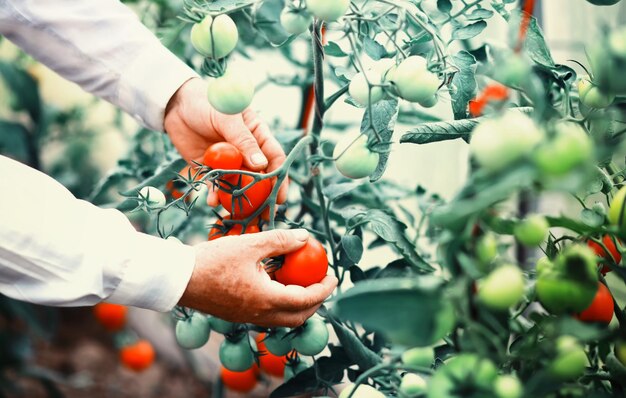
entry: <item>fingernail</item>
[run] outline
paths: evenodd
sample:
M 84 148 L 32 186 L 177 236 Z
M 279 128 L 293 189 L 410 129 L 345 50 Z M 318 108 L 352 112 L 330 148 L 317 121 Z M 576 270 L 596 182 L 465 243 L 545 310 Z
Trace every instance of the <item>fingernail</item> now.
M 266 165 L 268 161 L 267 160 L 265 156 L 261 153 L 256 153 L 251 156 L 251 160 L 252 164 L 258 166 L 262 166 Z
M 305 229 L 296 229 L 292 230 L 292 233 L 295 238 L 300 241 L 304 241 L 308 240 L 309 236 L 309 232 Z

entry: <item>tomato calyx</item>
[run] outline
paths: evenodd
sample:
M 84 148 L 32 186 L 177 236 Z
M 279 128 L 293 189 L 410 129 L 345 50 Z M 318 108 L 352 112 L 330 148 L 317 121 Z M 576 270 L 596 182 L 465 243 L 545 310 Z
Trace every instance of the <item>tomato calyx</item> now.
M 233 236 L 256 233 L 260 232 L 260 228 L 256 219 L 253 220 L 247 223 L 243 221 L 235 219 L 230 215 L 223 217 L 219 217 L 216 223 L 209 225 L 211 228 L 208 237 L 209 241 L 217 239 L 226 236 Z

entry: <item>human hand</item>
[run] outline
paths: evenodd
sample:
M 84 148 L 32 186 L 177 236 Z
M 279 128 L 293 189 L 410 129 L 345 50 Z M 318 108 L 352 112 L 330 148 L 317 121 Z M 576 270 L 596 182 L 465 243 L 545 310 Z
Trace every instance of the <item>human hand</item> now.
M 165 113 L 164 126 L 174 145 L 185 160 L 190 163 L 194 161 L 201 163 L 205 150 L 212 144 L 223 141 L 229 142 L 240 150 L 244 158 L 244 166 L 254 171 L 265 171 L 270 172 L 280 167 L 286 158 L 284 151 L 267 126 L 252 110 L 246 109 L 243 113 L 234 115 L 225 115 L 212 108 L 207 99 L 207 83 L 200 78 L 193 78 L 184 83 L 177 91 L 169 102 Z M 287 184 L 283 183 L 279 191 L 277 201 L 282 204 L 286 199 L 287 193 Z M 209 205 L 214 206 L 218 204 L 217 193 L 210 189 L 207 201 Z
M 262 259 L 291 252 L 301 247 L 307 242 L 309 235 L 306 230 L 274 230 L 266 232 L 236 236 L 229 236 L 196 245 L 196 264 L 191 278 L 179 304 L 234 322 L 245 322 L 267 327 L 274 326 L 296 327 L 312 316 L 337 285 L 337 279 L 333 276 L 327 276 L 321 282 L 305 288 L 300 286 L 292 285 L 286 286 L 272 280 L 260 263 Z

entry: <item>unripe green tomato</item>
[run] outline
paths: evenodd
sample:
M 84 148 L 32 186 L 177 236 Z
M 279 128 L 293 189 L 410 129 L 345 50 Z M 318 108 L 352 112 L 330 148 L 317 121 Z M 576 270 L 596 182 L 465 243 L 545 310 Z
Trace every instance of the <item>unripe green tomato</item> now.
M 583 77 L 579 80 L 578 85 L 578 89 L 580 101 L 586 106 L 590 108 L 605 108 L 609 106 L 614 101 L 615 97 L 614 95 L 602 93 L 599 88 L 594 85 L 588 78 Z
M 358 103 L 365 106 L 371 101 L 371 103 L 375 103 L 382 99 L 384 94 L 382 87 L 372 86 L 370 91 L 370 84 L 381 84 L 381 76 L 375 70 L 370 70 L 365 73 L 361 72 L 357 73 L 352 79 L 349 85 L 349 95 Z
M 584 350 L 576 340 L 570 336 L 560 336 L 556 343 L 557 347 L 557 356 L 549 366 L 549 371 L 551 375 L 559 379 L 566 380 L 574 379 L 580 377 L 583 373 L 588 363 L 588 359 Z
M 616 4 L 620 2 L 622 0 L 586 0 L 590 3 L 594 5 L 603 6 L 608 6 Z
M 626 234 L 626 186 L 624 186 L 613 196 L 607 217 L 610 223 L 610 224 L 618 226 L 619 229 L 622 234 Z
M 431 367 L 435 359 L 434 350 L 430 347 L 414 347 L 404 352 L 401 356 L 402 363 L 409 366 L 425 367 L 426 368 Z
M 235 72 L 228 69 L 224 75 L 216 78 L 209 79 L 207 92 L 207 96 L 210 104 L 218 111 L 225 114 L 236 114 L 240 113 L 248 107 L 252 101 L 254 95 L 255 87 L 248 75 L 239 72 Z
M 479 283 L 478 292 L 478 298 L 484 305 L 494 310 L 500 311 L 504 311 L 516 304 L 522 299 L 524 292 L 524 276 L 521 270 L 515 265 L 504 265 L 497 268 Z
M 410 56 L 401 62 L 393 72 L 390 79 L 394 84 L 399 96 L 404 99 L 411 102 L 421 102 L 428 103 L 437 92 L 441 82 L 436 74 L 430 72 L 427 68 L 426 60 L 418 56 Z
M 178 344 L 185 349 L 195 349 L 204 346 L 208 341 L 210 334 L 210 323 L 209 318 L 197 312 L 196 312 L 191 315 L 191 317 L 185 320 L 180 320 L 176 322 L 175 336 Z
M 492 263 L 496 257 L 498 253 L 498 242 L 494 234 L 490 233 L 486 233 L 477 240 L 475 250 L 476 258 L 481 268 Z
M 554 265 L 550 259 L 546 256 L 545 256 L 538 259 L 535 267 L 537 275 L 540 275 L 552 269 Z
M 498 398 L 521 398 L 523 394 L 523 388 L 518 378 L 512 375 L 499 375 L 494 384 L 494 391 Z
M 615 345 L 615 353 L 616 357 L 622 364 L 622 365 L 626 366 L 626 342 L 624 341 L 618 341 Z
M 236 324 L 228 321 L 226 321 L 216 317 L 212 317 L 211 319 L 210 317 L 210 325 L 212 329 L 213 330 L 221 334 L 226 334 L 232 332 Z
M 536 246 L 542 243 L 547 238 L 549 231 L 549 224 L 545 217 L 538 215 L 532 215 L 514 226 L 514 234 L 517 240 L 527 246 Z
M 476 354 L 467 353 L 456 356 L 447 361 L 444 365 L 439 367 L 429 381 L 427 398 L 463 398 L 467 397 L 463 390 L 459 390 L 459 385 L 467 386 L 470 391 L 479 390 L 491 391 L 493 387 L 494 382 L 497 377 L 497 369 L 491 361 L 478 357 Z
M 270 332 L 264 341 L 266 347 L 269 352 L 277 356 L 283 356 L 289 353 L 292 349 L 291 336 L 287 337 L 288 330 L 284 328 L 277 328 Z
M 436 94 L 431 97 L 431 98 L 424 101 L 419 101 L 418 104 L 425 108 L 429 108 L 433 107 L 437 104 L 438 100 L 438 98 L 437 94 Z
M 385 395 L 377 390 L 373 387 L 365 384 L 361 384 L 355 389 L 355 383 L 350 383 L 346 388 L 342 390 L 338 397 L 339 398 L 348 398 L 354 389 L 356 391 L 352 394 L 352 398 L 385 398 Z
M 306 0 L 306 4 L 307 10 L 317 18 L 327 22 L 331 22 L 335 21 L 344 15 L 347 11 L 350 4 L 350 0 Z
M 326 325 L 322 319 L 316 317 L 312 317 L 307 320 L 300 331 L 293 337 L 292 344 L 293 348 L 299 353 L 306 356 L 313 356 L 318 354 L 326 348 L 329 338 L 329 333 Z
M 567 173 L 577 166 L 589 161 L 593 155 L 593 144 L 590 138 L 584 129 L 578 124 L 571 122 L 559 122 L 555 127 L 555 136 L 549 141 L 539 146 L 535 152 L 534 160 L 539 170 L 548 175 L 559 176 Z
M 193 25 L 191 32 L 191 42 L 194 48 L 201 54 L 207 57 L 218 59 L 224 57 L 234 50 L 238 41 L 238 31 L 235 23 L 228 15 L 223 14 L 214 18 L 209 15 L 205 17 L 202 21 Z
M 280 20 L 281 24 L 285 31 L 293 35 L 298 35 L 307 31 L 312 23 L 313 19 L 309 12 L 304 9 L 294 9 L 291 7 L 285 7 L 280 15 Z
M 470 152 L 480 166 L 489 171 L 494 172 L 502 170 L 507 166 L 530 154 L 537 145 L 543 140 L 544 134 L 542 130 L 538 128 L 532 119 L 523 113 L 514 111 L 509 111 L 499 117 L 488 119 L 478 124 L 472 133 L 470 143 Z
M 222 365 L 227 369 L 236 372 L 241 372 L 250 368 L 254 363 L 254 353 L 257 349 L 256 344 L 253 339 L 250 339 L 247 334 L 238 341 L 234 341 L 224 340 L 220 346 L 219 353 L 219 358 Z
M 405 398 L 411 398 L 419 396 L 425 393 L 427 388 L 427 384 L 425 380 L 420 376 L 416 374 L 410 373 L 406 373 L 402 378 L 399 390 L 400 397 Z
M 161 207 L 165 206 L 166 202 L 165 196 L 159 189 L 152 186 L 144 186 L 139 192 L 140 196 L 145 200 L 149 207 Z
M 335 166 L 340 173 L 348 178 L 357 179 L 369 176 L 376 170 L 379 160 L 379 154 L 370 150 L 367 146 L 368 137 L 363 133 L 356 138 L 352 135 L 347 136 L 336 145 L 333 154 L 335 161 Z
M 609 47 L 611 54 L 623 59 L 626 59 L 626 25 L 616 29 L 609 34 L 608 41 Z
M 599 40 L 589 47 L 587 49 L 588 56 L 594 76 L 594 82 L 602 93 L 615 95 L 622 95 L 626 94 L 626 79 L 622 78 L 623 71 L 626 67 L 626 51 L 622 51 L 626 46 L 626 33 L 624 28 L 620 28 L 622 29 L 612 32 L 607 39 Z
M 520 87 L 529 77 L 532 69 L 529 62 L 519 55 L 512 55 L 512 56 L 505 58 L 502 65 L 497 65 L 495 72 L 495 78 L 505 85 L 513 87 Z
M 288 381 L 292 378 L 296 376 L 296 375 L 309 368 L 309 365 L 301 359 L 294 365 L 293 363 L 287 363 L 285 367 L 284 376 L 284 382 Z

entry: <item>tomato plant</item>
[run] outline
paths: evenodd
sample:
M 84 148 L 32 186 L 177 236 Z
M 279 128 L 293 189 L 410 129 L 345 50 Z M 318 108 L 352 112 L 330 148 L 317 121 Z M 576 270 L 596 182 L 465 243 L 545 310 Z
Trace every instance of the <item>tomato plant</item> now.
M 285 285 L 299 285 L 305 287 L 315 283 L 319 283 L 326 275 L 328 268 L 328 261 L 326 252 L 322 244 L 311 237 L 303 247 L 285 256 L 283 264 L 276 270 L 275 275 L 277 281 Z
M 216 17 L 207 16 L 199 22 L 193 25 L 191 32 L 191 42 L 195 49 L 202 54 L 208 57 L 215 58 L 223 58 L 233 51 L 238 41 L 238 32 L 237 27 L 233 20 L 227 15 L 220 15 Z
M 269 180 L 265 179 L 255 182 L 255 178 L 245 174 L 230 176 L 219 184 L 221 188 L 218 194 L 220 203 L 234 218 L 240 218 L 250 216 L 262 206 L 270 195 L 272 188 L 272 184 Z M 243 191 L 240 193 L 235 191 Z

